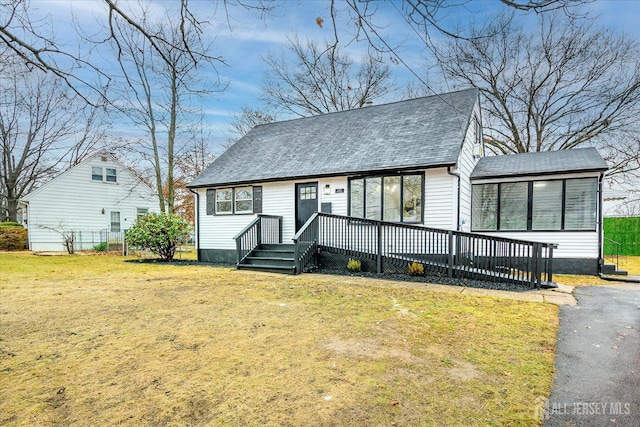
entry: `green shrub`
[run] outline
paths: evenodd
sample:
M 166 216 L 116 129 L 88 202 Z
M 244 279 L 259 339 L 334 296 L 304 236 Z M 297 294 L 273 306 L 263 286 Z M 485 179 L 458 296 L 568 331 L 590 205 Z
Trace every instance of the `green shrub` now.
M 20 223 L 9 221 L 5 221 L 7 222 L 0 222 L 0 229 L 7 228 L 18 228 L 22 229 L 24 228 L 23 225 L 19 224 Z
M 106 251 L 108 247 L 108 243 L 106 242 L 102 242 L 99 244 L 94 246 L 94 250 L 100 252 L 104 252 Z
M 153 213 L 138 218 L 135 225 L 125 232 L 125 239 L 128 244 L 143 249 L 149 250 L 153 253 L 158 255 L 162 260 L 171 261 L 174 257 L 177 246 L 185 242 L 188 238 L 191 230 L 191 226 L 185 219 L 173 214 L 157 214 Z
M 4 227 L 0 228 L 0 250 L 20 250 L 24 249 L 27 239 L 27 231 L 22 226 L 18 227 Z
M 416 261 L 414 261 L 408 264 L 408 274 L 411 276 L 423 276 L 424 274 L 424 265 Z
M 348 262 L 346 267 L 349 272 L 360 272 L 361 270 L 361 261 L 359 260 L 352 259 L 350 258 Z

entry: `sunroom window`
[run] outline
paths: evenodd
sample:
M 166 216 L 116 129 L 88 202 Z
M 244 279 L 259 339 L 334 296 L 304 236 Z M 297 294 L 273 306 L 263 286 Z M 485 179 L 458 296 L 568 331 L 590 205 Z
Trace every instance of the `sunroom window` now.
M 352 179 L 350 183 L 350 215 L 354 217 L 395 222 L 422 222 L 422 197 L 424 185 L 422 175 L 416 174 L 412 175 L 400 175 L 382 176 Z
M 596 229 L 597 209 L 597 178 L 577 178 L 560 180 L 545 180 L 483 184 L 474 184 L 472 191 L 472 231 L 537 231 L 580 230 L 591 231 Z

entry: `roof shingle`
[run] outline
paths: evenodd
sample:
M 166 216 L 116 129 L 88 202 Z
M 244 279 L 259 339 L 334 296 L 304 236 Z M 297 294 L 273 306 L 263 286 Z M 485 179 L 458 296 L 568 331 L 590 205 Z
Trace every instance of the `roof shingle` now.
M 460 91 L 334 113 L 256 126 L 219 157 L 188 185 L 192 187 L 214 186 L 324 176 L 452 165 L 456 163 L 474 107 L 478 101 L 478 92 L 475 88 Z
M 580 172 L 603 171 L 608 169 L 608 165 L 595 148 L 577 149 L 541 152 L 485 157 L 480 159 L 471 175 L 471 179 L 495 178 L 531 175 L 541 175 L 562 172 Z

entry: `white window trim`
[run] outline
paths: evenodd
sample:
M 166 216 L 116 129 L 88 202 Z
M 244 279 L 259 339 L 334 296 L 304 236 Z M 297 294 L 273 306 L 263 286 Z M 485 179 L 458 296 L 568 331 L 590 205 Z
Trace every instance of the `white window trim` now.
M 215 197 L 215 207 L 214 207 L 216 215 L 233 215 L 234 211 L 234 193 L 233 188 L 224 188 L 216 190 Z M 221 211 L 218 206 L 219 203 L 230 203 L 230 209 Z M 220 194 L 227 191 L 231 193 L 231 199 L 219 199 Z
M 233 214 L 244 214 L 253 213 L 253 187 L 237 187 L 233 189 Z M 237 202 L 243 202 L 250 201 L 250 208 L 247 210 L 237 210 Z M 249 197 L 240 199 L 237 196 L 240 191 L 249 191 Z

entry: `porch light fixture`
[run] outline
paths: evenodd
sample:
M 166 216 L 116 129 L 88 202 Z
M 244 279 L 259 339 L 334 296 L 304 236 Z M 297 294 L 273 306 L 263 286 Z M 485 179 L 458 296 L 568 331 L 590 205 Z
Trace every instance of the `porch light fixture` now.
M 104 216 L 105 212 L 105 210 L 106 209 L 102 208 L 101 212 Z
M 331 189 L 329 184 L 326 184 L 324 187 L 324 195 L 330 195 L 331 193 Z

